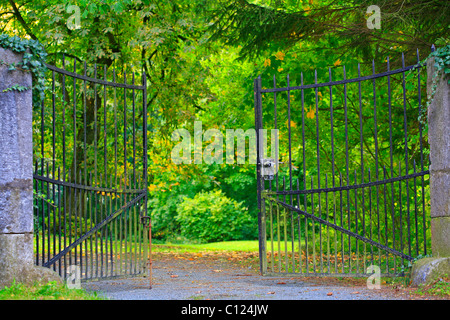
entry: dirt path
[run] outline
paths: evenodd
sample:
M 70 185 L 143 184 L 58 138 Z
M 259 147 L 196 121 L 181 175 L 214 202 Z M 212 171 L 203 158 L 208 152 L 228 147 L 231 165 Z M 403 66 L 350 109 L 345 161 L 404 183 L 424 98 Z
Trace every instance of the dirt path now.
M 153 270 L 153 288 L 149 291 L 149 279 L 144 277 L 114 280 L 105 280 L 83 284 L 84 289 L 96 291 L 111 299 L 126 300 L 253 300 L 395 300 L 411 298 L 404 292 L 395 293 L 392 289 L 382 287 L 380 290 L 369 290 L 363 281 L 350 279 L 342 281 L 331 278 L 273 277 L 261 277 L 254 266 L 237 262 L 239 256 L 215 252 L 206 253 L 159 253 L 154 257 Z

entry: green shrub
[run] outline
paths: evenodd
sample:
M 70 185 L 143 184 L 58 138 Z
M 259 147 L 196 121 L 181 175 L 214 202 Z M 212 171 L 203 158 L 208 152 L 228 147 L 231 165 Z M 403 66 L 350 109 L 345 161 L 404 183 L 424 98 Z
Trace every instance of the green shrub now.
M 251 219 L 247 209 L 241 203 L 227 197 L 223 194 L 221 190 L 205 192 L 197 193 L 194 198 L 184 198 L 184 200 L 178 207 L 176 220 L 181 224 L 181 234 L 190 239 L 196 239 L 205 242 L 211 242 L 233 240 L 241 240 L 245 238 L 245 234 L 251 224 Z

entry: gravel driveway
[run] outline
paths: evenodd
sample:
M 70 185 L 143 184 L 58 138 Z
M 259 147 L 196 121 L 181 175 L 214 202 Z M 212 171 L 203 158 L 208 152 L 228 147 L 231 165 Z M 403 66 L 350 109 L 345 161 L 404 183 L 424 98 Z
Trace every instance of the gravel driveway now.
M 356 285 L 334 279 L 291 277 L 276 277 L 260 276 L 256 270 L 228 260 L 219 253 L 199 254 L 168 254 L 159 253 L 155 258 L 153 264 L 153 288 L 149 289 L 149 277 L 142 277 L 113 280 L 104 280 L 82 284 L 85 289 L 96 291 L 109 299 L 122 300 L 259 300 L 390 300 L 407 299 L 408 296 L 394 295 L 391 289 L 370 290 L 360 283 Z

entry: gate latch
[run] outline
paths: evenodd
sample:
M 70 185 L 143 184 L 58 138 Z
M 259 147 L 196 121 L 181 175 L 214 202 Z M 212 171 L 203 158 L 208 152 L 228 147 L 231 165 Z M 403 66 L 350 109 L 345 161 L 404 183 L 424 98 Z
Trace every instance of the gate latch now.
M 275 171 L 275 160 L 271 158 L 267 158 L 269 159 L 262 159 L 262 171 L 261 173 L 264 180 L 272 180 L 274 179 Z

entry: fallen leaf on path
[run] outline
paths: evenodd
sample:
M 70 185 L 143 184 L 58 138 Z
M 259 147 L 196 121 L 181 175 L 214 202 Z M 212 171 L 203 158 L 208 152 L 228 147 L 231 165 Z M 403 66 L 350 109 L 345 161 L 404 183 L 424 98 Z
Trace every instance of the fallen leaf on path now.
M 266 294 L 275 294 L 275 292 L 269 292 Z
M 177 275 L 172 275 L 169 277 L 173 278 L 177 278 L 179 276 Z
M 327 293 L 327 296 L 332 296 L 333 294 L 334 293 L 331 292 Z
M 286 282 L 279 282 L 276 284 L 286 284 Z
M 224 271 L 222 270 L 217 269 L 212 271 L 218 273 Z
M 354 291 L 356 292 L 352 292 L 352 294 L 359 294 L 361 292 L 358 291 Z

